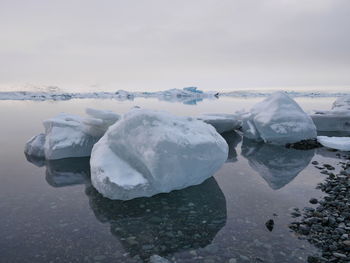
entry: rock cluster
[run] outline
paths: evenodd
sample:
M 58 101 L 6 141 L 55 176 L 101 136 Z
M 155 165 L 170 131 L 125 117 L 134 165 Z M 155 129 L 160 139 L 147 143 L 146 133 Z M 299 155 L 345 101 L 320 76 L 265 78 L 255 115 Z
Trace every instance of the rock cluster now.
M 336 175 L 330 165 L 324 165 L 323 174 L 328 176 L 324 182 L 319 184 L 318 188 L 326 194 L 322 200 L 318 200 L 315 198 L 310 199 L 310 204 L 318 204 L 316 208 L 309 207 L 305 207 L 302 214 L 297 208 L 292 214 L 293 218 L 302 216 L 300 221 L 290 223 L 290 228 L 316 246 L 322 250 L 322 256 L 309 256 L 308 262 L 350 262 L 350 161 L 346 162 L 341 162 L 342 170 Z M 316 168 L 323 168 L 320 165 Z M 318 163 L 312 163 L 318 166 Z

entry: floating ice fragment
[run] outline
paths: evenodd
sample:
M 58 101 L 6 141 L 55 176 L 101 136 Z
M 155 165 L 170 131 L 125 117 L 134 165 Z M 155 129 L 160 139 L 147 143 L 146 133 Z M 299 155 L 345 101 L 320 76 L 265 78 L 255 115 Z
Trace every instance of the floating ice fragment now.
M 99 138 L 92 136 L 85 132 L 84 126 L 82 122 L 82 118 L 78 116 L 61 113 L 57 116 L 53 118 L 44 121 L 45 133 L 46 135 L 44 147 L 45 154 L 45 158 L 50 160 L 66 158 L 71 157 L 81 157 L 90 156 L 91 150 L 93 146 Z
M 337 99 L 333 104 L 331 110 L 317 110 L 313 111 L 310 115 L 314 122 L 318 131 L 337 132 L 350 132 L 350 96 L 344 96 Z
M 79 116 L 62 113 L 43 122 L 45 129 L 45 134 L 40 134 L 30 139 L 25 146 L 25 154 L 31 159 L 44 157 L 45 159 L 52 160 L 75 157 L 85 157 L 90 156 L 93 145 L 102 137 L 108 128 L 110 126 L 119 120 L 120 116 L 117 114 L 110 111 L 97 110 L 93 109 L 86 109 L 86 113 L 92 117 L 87 118 L 83 118 Z
M 197 118 L 197 119 L 202 120 L 207 123 L 211 125 L 216 129 L 218 133 L 221 133 L 235 130 L 239 129 L 242 125 L 242 121 L 238 119 L 237 115 L 231 114 L 205 114 L 198 117 Z
M 318 136 L 317 139 L 319 143 L 320 143 L 324 146 L 329 148 L 336 149 L 342 151 L 350 151 L 350 137 L 334 137 L 322 136 Z
M 253 107 L 249 113 L 243 115 L 243 126 L 244 136 L 251 139 L 262 140 L 267 143 L 284 145 L 288 143 L 293 143 L 305 140 L 317 138 L 316 128 L 311 118 L 301 109 L 299 105 L 284 92 L 276 92 L 267 98 Z

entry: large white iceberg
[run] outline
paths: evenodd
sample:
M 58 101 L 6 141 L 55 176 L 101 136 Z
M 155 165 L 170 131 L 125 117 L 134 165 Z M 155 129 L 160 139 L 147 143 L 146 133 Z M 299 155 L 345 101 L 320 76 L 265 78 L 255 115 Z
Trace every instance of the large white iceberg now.
M 311 118 L 303 111 L 299 105 L 284 92 L 276 92 L 264 100 L 253 107 L 250 112 L 243 116 L 243 123 L 242 127 L 245 137 L 257 140 L 262 140 L 267 143 L 284 145 L 285 144 L 298 142 L 304 140 L 315 139 L 317 135 L 315 126 Z
M 104 136 L 94 145 L 90 160 L 92 184 L 102 195 L 111 199 L 129 200 L 137 197 L 150 196 L 160 193 L 180 189 L 201 183 L 216 172 L 226 160 L 228 155 L 228 145 L 212 126 L 190 117 L 178 117 L 165 112 L 137 109 L 133 109 L 122 117 L 120 121 L 110 127 Z
M 318 136 L 317 139 L 319 143 L 328 148 L 336 149 L 342 151 L 350 151 L 350 137 L 334 137 L 322 136 Z
M 43 157 L 48 160 L 53 160 L 74 157 L 85 157 L 90 156 L 93 145 L 101 138 L 110 125 L 114 124 L 120 117 L 119 115 L 109 111 L 96 110 L 92 109 L 87 109 L 87 113 L 91 116 L 88 118 L 84 118 L 74 115 L 62 113 L 43 122 L 45 129 L 45 133 L 33 137 L 26 143 L 25 150 L 26 155 L 34 157 Z
M 216 129 L 218 133 L 222 133 L 239 129 L 242 125 L 242 121 L 236 116 L 238 115 L 230 114 L 204 114 L 196 118 L 200 120 L 201 120 L 211 125 Z

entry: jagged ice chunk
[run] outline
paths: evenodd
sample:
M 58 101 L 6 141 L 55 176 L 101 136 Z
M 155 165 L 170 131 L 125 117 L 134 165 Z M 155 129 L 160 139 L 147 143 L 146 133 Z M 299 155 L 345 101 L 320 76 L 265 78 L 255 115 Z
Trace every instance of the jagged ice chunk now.
M 242 127 L 244 132 L 244 136 L 251 139 L 262 140 L 267 143 L 278 144 L 283 145 L 289 143 L 295 143 L 304 140 L 317 138 L 316 128 L 311 118 L 303 111 L 299 105 L 284 92 L 276 92 L 261 102 L 255 105 L 251 110 L 251 111 L 243 116 L 243 123 Z
M 134 109 L 124 115 L 122 119 L 109 128 L 107 132 L 93 148 L 90 161 L 91 169 L 91 178 L 93 186 L 104 196 L 111 199 L 129 200 L 137 197 L 150 196 L 199 184 L 216 172 L 226 160 L 228 155 L 228 146 L 224 139 L 218 134 L 212 126 L 193 118 L 185 117 L 178 117 L 165 112 L 139 109 Z

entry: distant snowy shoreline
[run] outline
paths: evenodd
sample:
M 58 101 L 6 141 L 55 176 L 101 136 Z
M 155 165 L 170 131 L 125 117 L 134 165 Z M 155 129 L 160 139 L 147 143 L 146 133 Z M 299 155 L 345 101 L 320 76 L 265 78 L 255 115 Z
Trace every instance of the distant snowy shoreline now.
M 205 99 L 213 99 L 221 97 L 264 97 L 268 96 L 273 92 L 243 91 L 221 92 L 206 92 L 199 90 L 195 87 L 188 87 L 181 89 L 173 89 L 155 92 L 132 92 L 121 90 L 114 92 L 94 92 L 80 93 L 58 92 L 21 91 L 5 92 L 0 92 L 0 100 L 18 100 L 41 101 L 45 101 L 50 100 L 59 101 L 75 99 L 105 99 L 128 100 L 132 100 L 136 98 L 156 98 L 163 101 L 182 102 L 188 104 L 194 104 Z M 314 92 L 316 91 L 308 92 L 286 91 L 287 94 L 292 97 L 339 97 L 347 95 L 350 95 L 350 92 Z

